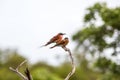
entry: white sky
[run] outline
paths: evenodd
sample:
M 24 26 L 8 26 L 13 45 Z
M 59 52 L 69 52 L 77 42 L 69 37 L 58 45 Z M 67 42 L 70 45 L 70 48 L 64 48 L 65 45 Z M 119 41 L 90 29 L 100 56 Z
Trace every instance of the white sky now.
M 0 0 L 0 48 L 13 48 L 18 49 L 19 53 L 24 56 L 28 58 L 30 61 L 31 62 L 35 62 L 40 61 L 40 60 L 49 62 L 51 64 L 59 64 L 57 60 L 55 59 L 56 55 L 65 56 L 65 52 L 60 48 L 57 48 L 50 50 L 49 47 L 39 48 L 38 47 L 42 45 L 46 42 L 53 36 L 59 32 L 65 32 L 70 39 L 71 37 L 71 35 L 81 27 L 79 26 L 82 26 L 83 15 L 85 14 L 85 9 L 89 6 L 93 5 L 94 3 L 99 1 L 102 2 L 104 1 L 107 2 L 108 6 L 112 7 L 120 5 L 120 0 Z M 68 46 L 68 47 L 73 49 L 74 48 L 74 44 L 71 40 L 70 43 Z

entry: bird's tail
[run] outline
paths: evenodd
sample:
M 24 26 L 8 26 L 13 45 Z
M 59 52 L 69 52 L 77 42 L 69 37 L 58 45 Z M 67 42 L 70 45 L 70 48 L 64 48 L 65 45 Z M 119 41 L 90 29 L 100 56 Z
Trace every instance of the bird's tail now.
M 43 45 L 39 47 L 44 47 L 52 43 L 50 42 L 48 42 L 44 45 Z
M 55 47 L 57 46 L 55 45 L 51 47 L 49 48 L 51 49 Z
M 46 43 L 46 44 L 39 47 L 39 48 L 44 47 L 50 44 L 51 43 Z

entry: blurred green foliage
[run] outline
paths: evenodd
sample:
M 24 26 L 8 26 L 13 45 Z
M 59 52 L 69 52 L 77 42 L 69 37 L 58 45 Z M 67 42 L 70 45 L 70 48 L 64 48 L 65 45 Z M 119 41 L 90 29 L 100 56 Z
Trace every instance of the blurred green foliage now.
M 29 63 L 25 64 L 21 67 L 20 71 L 24 74 L 24 71 L 26 67 L 29 67 L 29 69 L 33 77 L 33 80 L 64 80 L 64 79 L 70 71 L 71 70 L 71 66 L 70 62 L 67 61 L 65 62 L 59 66 L 53 67 L 55 66 L 51 66 L 43 62 L 39 62 L 35 64 L 31 64 Z M 1 55 L 0 56 L 5 58 L 5 61 L 1 60 L 0 61 L 1 66 L 0 67 L 0 80 L 21 80 L 21 78 L 16 74 L 10 70 L 9 69 L 10 66 L 15 68 L 18 65 L 23 61 L 25 61 L 23 60 L 27 59 L 22 56 L 20 56 L 18 52 L 13 50 L 10 50 L 6 53 L 4 53 L 5 49 L 4 51 L 2 51 L 3 53 L 1 53 Z M 102 74 L 95 72 L 88 68 L 87 67 L 87 63 L 88 63 L 85 58 L 83 61 L 82 59 L 81 65 L 78 65 L 77 68 L 75 75 L 72 76 L 70 80 L 91 80 L 98 79 L 96 78 Z M 6 56 L 3 56 L 2 54 L 6 54 Z M 86 76 L 87 74 L 87 78 Z
M 112 8 L 106 7 L 108 6 L 104 3 L 100 4 L 101 3 L 97 3 L 87 9 L 87 13 L 85 15 L 84 19 L 85 25 L 83 29 L 76 32 L 73 36 L 73 40 L 77 42 L 77 48 L 81 46 L 88 46 L 90 47 L 86 50 L 89 52 L 93 53 L 93 54 L 99 51 L 99 53 L 102 53 L 105 49 L 112 48 L 113 50 L 114 51 L 110 53 L 113 55 L 118 55 L 116 54 L 120 52 L 116 50 L 118 49 L 116 48 L 119 48 L 120 44 L 120 7 Z M 108 40 L 111 39 L 111 41 Z M 85 43 L 87 42 L 88 44 Z
M 77 63 L 79 63 L 76 67 L 76 71 L 74 75 L 69 79 L 72 80 L 119 80 L 120 78 L 120 67 L 115 63 L 110 60 L 106 59 L 105 57 L 97 59 L 99 60 L 97 61 L 96 61 L 93 68 L 91 68 L 87 65 L 89 65 L 89 61 L 84 58 L 83 57 L 83 56 L 79 55 L 80 56 L 78 57 L 75 57 L 77 61 Z M 43 62 L 39 62 L 35 64 L 30 64 L 29 62 L 25 64 L 21 67 L 20 71 L 24 74 L 25 68 L 28 67 L 29 67 L 29 69 L 33 77 L 33 80 L 64 80 L 64 79 L 70 71 L 71 70 L 71 66 L 70 62 L 67 61 L 65 62 L 60 65 L 55 67 L 55 66 L 48 65 L 47 63 Z M 18 52 L 13 50 L 12 52 L 14 53 L 11 53 L 11 51 L 7 53 L 8 54 L 4 53 L 0 53 L 2 54 L 7 54 L 5 55 L 7 56 L 0 55 L 0 56 L 5 58 L 5 61 L 1 60 L 0 61 L 1 66 L 0 67 L 0 80 L 21 80 L 21 78 L 16 74 L 10 70 L 9 69 L 10 66 L 15 68 L 16 66 L 26 59 L 22 56 L 20 56 Z M 98 70 L 98 71 L 95 70 L 97 66 Z M 82 57 L 82 58 L 83 59 L 79 58 L 80 57 Z M 2 51 L 3 52 L 6 50 Z M 107 70 L 105 71 L 102 70 Z
M 76 52 L 80 53 L 84 53 L 81 55 L 84 55 L 86 60 L 89 60 L 85 57 L 88 55 L 91 55 L 93 61 L 92 63 L 93 67 L 93 71 L 103 74 L 101 75 L 96 79 L 93 80 L 120 80 L 120 76 L 119 78 L 120 72 L 120 68 L 119 61 L 114 61 L 114 62 L 110 59 L 109 59 L 104 55 L 108 55 L 115 58 L 120 52 L 120 18 L 120 7 L 112 8 L 107 7 L 106 3 L 97 3 L 92 6 L 88 8 L 87 7 L 87 11 L 84 17 L 84 25 L 83 29 L 80 30 L 75 33 L 72 38 L 77 44 L 76 47 Z M 89 61 L 88 65 L 90 63 Z M 106 51 L 109 50 L 111 51 Z

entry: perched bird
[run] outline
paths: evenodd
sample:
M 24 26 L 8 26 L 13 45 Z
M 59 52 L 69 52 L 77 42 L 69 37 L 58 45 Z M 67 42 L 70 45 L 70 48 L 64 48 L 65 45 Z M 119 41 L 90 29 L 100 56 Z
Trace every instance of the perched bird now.
M 54 46 L 50 47 L 51 49 L 57 46 L 61 46 L 62 48 L 67 47 L 65 46 L 69 43 L 69 39 L 66 37 L 58 43 L 57 42 Z
M 58 34 L 54 36 L 44 45 L 42 46 L 46 46 L 52 43 L 59 43 L 62 39 L 64 34 L 65 36 L 65 33 L 64 33 L 58 33 Z

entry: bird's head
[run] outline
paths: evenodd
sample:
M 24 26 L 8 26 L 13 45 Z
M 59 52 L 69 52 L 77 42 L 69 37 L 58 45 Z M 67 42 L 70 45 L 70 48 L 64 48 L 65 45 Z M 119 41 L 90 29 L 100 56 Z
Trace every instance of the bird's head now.
M 66 40 L 68 40 L 68 37 L 63 38 Z
M 65 33 L 57 33 L 60 35 L 65 35 Z

